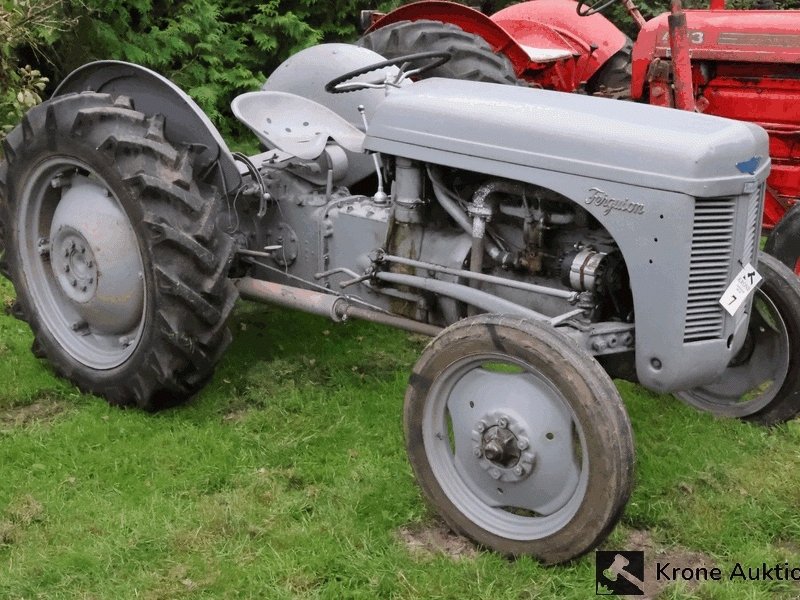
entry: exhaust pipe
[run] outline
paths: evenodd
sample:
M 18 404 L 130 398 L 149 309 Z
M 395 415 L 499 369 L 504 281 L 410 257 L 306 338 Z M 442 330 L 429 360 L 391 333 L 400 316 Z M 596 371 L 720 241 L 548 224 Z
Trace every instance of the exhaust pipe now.
M 433 325 L 422 323 L 403 317 L 383 313 L 360 306 L 355 305 L 345 297 L 338 296 L 275 283 L 249 277 L 244 277 L 234 282 L 241 297 L 248 300 L 268 303 L 325 317 L 337 322 L 343 322 L 350 318 L 358 319 L 383 324 L 407 331 L 433 337 L 443 329 Z

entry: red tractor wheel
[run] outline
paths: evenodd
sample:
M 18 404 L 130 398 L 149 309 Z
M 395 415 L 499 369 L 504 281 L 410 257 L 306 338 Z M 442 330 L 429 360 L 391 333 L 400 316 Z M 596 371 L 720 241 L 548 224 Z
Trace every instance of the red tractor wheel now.
M 512 63 L 505 55 L 495 53 L 486 41 L 478 35 L 466 32 L 457 26 L 452 24 L 429 20 L 401 21 L 372 31 L 359 40 L 358 44 L 374 51 L 389 59 L 416 52 L 427 51 L 445 51 L 451 54 L 451 59 L 439 67 L 427 73 L 424 77 L 440 77 L 516 85 L 525 84 L 516 77 Z

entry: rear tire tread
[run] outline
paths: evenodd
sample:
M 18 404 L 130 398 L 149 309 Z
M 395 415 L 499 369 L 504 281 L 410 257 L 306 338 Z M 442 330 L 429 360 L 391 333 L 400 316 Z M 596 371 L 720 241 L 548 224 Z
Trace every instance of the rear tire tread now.
M 358 44 L 374 51 L 388 59 L 420 51 L 446 51 L 451 53 L 452 57 L 449 61 L 425 74 L 424 77 L 441 77 L 516 85 L 526 85 L 517 78 L 511 62 L 505 55 L 495 52 L 484 39 L 477 35 L 467 32 L 453 24 L 430 20 L 419 20 L 415 21 L 403 21 L 372 31 L 359 40 Z
M 25 316 L 32 327 L 37 344 L 43 348 L 57 372 L 73 380 L 82 390 L 104 396 L 113 404 L 134 404 L 149 410 L 173 405 L 195 394 L 208 379 L 231 338 L 226 323 L 237 298 L 236 288 L 226 277 L 236 247 L 228 234 L 214 226 L 220 205 L 216 190 L 192 174 L 191 149 L 170 144 L 164 137 L 164 117 L 146 115 L 134 110 L 130 98 L 87 92 L 57 97 L 29 111 L 25 126 L 17 127 L 3 144 L 11 158 L 6 165 L 0 164 L 0 174 L 8 179 L 4 212 L 13 215 L 15 190 L 24 180 L 27 160 L 12 160 L 21 157 L 31 158 L 53 150 L 59 144 L 81 160 L 112 173 L 109 185 L 122 189 L 140 215 L 129 215 L 138 238 L 146 271 L 150 274 L 152 307 L 139 348 L 119 368 L 119 376 L 103 376 L 72 359 L 48 335 L 26 295 L 12 247 L 11 274 Z M 32 133 L 32 143 L 20 147 L 18 142 Z

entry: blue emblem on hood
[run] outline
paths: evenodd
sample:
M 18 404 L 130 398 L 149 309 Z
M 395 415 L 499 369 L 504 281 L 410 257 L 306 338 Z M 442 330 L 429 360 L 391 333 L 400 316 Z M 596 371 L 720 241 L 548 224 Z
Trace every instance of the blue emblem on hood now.
M 759 165 L 762 160 L 762 156 L 755 156 L 750 159 L 746 161 L 742 162 L 736 164 L 737 169 L 741 172 L 747 174 L 754 174 Z

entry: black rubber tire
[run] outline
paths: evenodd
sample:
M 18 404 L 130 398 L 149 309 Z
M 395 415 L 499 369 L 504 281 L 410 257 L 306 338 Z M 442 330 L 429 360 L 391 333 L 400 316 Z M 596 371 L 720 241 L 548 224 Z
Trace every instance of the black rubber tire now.
M 148 116 L 135 110 L 129 98 L 89 92 L 56 97 L 30 110 L 18 127 L 4 141 L 5 162 L 0 163 L 0 196 L 5 197 L 7 261 L 23 316 L 33 331 L 35 342 L 58 373 L 74 382 L 81 390 L 102 396 L 115 405 L 136 405 L 148 411 L 170 406 L 190 398 L 206 383 L 232 337 L 226 325 L 238 293 L 227 275 L 235 250 L 232 238 L 216 226 L 220 203 L 216 190 L 194 172 L 192 148 L 172 146 L 163 136 L 164 117 L 157 115 Z M 64 157 L 88 165 L 115 197 L 132 226 L 142 259 L 145 301 L 140 338 L 131 355 L 120 364 L 109 369 L 94 369 L 67 352 L 45 325 L 21 269 L 18 244 L 19 227 L 24 223 L 18 197 L 39 163 L 52 157 Z
M 626 37 L 625 45 L 606 62 L 590 79 L 587 83 L 587 92 L 592 95 L 596 94 L 610 96 L 616 99 L 631 100 L 632 54 L 633 43 L 631 39 Z
M 460 321 L 444 330 L 426 348 L 414 368 L 405 397 L 404 418 L 407 451 L 414 473 L 426 499 L 452 529 L 485 547 L 510 556 L 530 555 L 547 564 L 566 562 L 591 550 L 605 539 L 620 518 L 631 492 L 634 479 L 634 443 L 628 415 L 617 390 L 610 378 L 591 355 L 558 331 L 541 323 L 492 314 L 483 314 Z M 589 462 L 587 488 L 574 515 L 556 533 L 535 539 L 510 539 L 483 528 L 458 509 L 437 480 L 426 451 L 423 433 L 423 418 L 431 389 L 455 362 L 471 355 L 478 356 L 487 353 L 513 357 L 524 362 L 553 385 L 568 400 L 574 420 L 584 432 Z
M 765 252 L 775 257 L 800 276 L 798 269 L 798 259 L 800 259 L 800 204 L 796 204 L 787 211 L 771 232 L 764 247 Z
M 456 25 L 430 20 L 402 21 L 370 32 L 358 41 L 358 45 L 372 50 L 388 59 L 417 52 L 428 51 L 445 51 L 451 53 L 451 59 L 441 66 L 424 74 L 423 78 L 440 77 L 516 85 L 525 85 L 516 77 L 512 63 L 504 54 L 495 53 L 485 40 L 479 36 L 464 31 Z
M 684 393 L 677 396 L 694 407 L 725 417 L 738 417 L 744 420 L 767 426 L 779 424 L 794 419 L 800 412 L 800 281 L 795 274 L 773 256 L 761 253 L 757 269 L 763 278 L 760 290 L 773 303 L 785 325 L 788 336 L 788 371 L 775 396 L 762 408 L 750 414 L 743 415 L 735 414 L 723 405 L 719 406 L 702 399 L 687 397 Z

